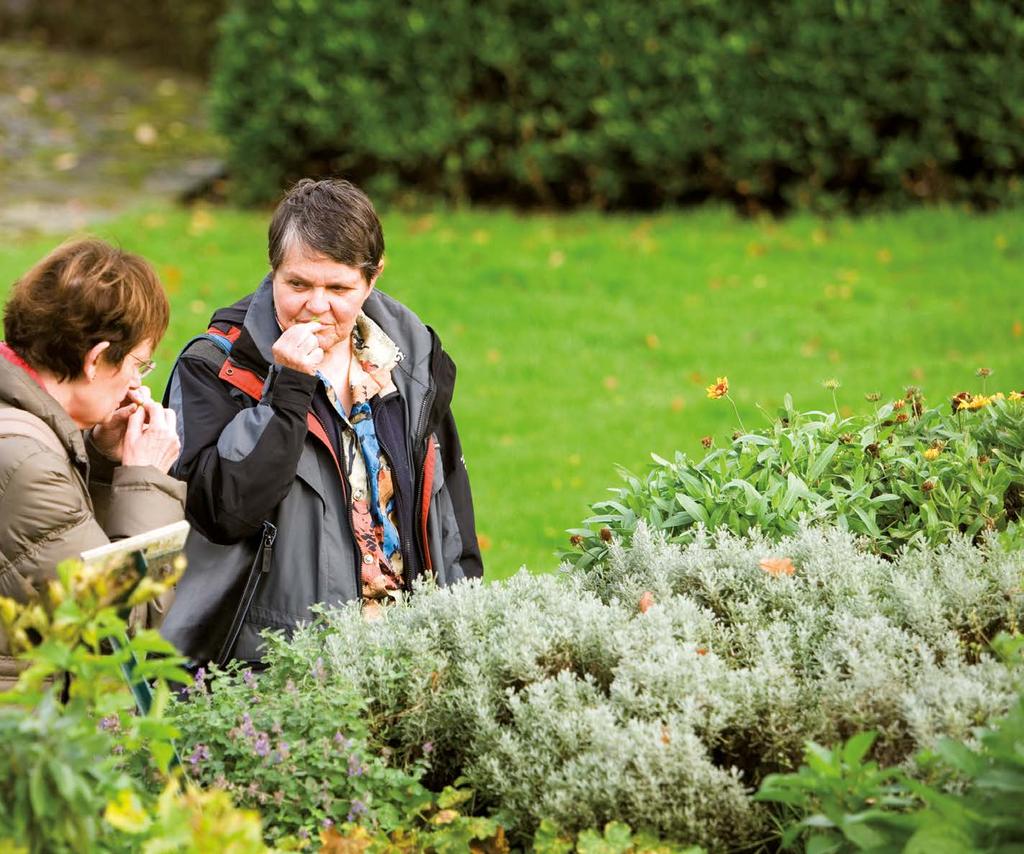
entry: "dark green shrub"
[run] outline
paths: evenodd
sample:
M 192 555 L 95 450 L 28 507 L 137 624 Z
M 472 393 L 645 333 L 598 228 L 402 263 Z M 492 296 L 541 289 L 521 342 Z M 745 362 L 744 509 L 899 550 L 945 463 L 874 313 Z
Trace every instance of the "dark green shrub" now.
M 692 541 L 699 523 L 711 530 L 724 526 L 742 535 L 755 528 L 774 539 L 797 531 L 801 515 L 867 536 L 874 551 L 891 557 L 904 545 L 917 542 L 944 543 L 955 533 L 976 537 L 984 531 L 1015 527 L 1024 503 L 1024 402 L 1020 394 L 966 397 L 961 410 L 925 409 L 913 390 L 905 398 L 883 406 L 872 415 L 841 419 L 833 413 L 796 411 L 788 397 L 771 429 L 740 435 L 726 448 L 713 450 L 696 463 L 680 452 L 672 462 L 659 458 L 643 479 L 623 471 L 626 485 L 612 490 L 616 497 L 591 505 L 596 514 L 584 521 L 584 528 L 571 531 L 574 548 L 563 556 L 582 569 L 605 555 L 612 538 L 628 539 L 640 519 L 678 543 Z
M 570 0 L 448 0 L 432 4 L 335 3 L 330 0 L 235 0 L 226 16 L 214 76 L 216 115 L 232 146 L 231 162 L 240 195 L 248 200 L 272 198 L 287 180 L 309 173 L 346 174 L 378 193 L 409 189 L 439 193 L 453 199 L 502 200 L 549 205 L 647 206 L 716 197 L 734 201 L 750 209 L 811 205 L 824 209 L 955 199 L 984 204 L 1023 198 L 1024 9 L 998 0 L 954 4 L 943 0 L 827 0 L 670 4 L 617 0 L 596 6 Z
M 29 2 L 0 4 L 0 36 L 11 38 L 35 37 L 50 44 L 131 56 L 160 65 L 204 74 L 209 70 L 217 35 L 216 24 L 228 0 L 151 0 L 141 3 L 124 3 L 117 0 L 29 0 Z

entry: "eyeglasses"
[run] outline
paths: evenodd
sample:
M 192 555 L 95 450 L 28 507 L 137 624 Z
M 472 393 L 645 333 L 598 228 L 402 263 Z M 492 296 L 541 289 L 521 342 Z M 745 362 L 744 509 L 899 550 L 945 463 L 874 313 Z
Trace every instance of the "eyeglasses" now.
M 151 373 L 156 368 L 156 362 L 152 360 L 144 360 L 136 356 L 132 353 L 127 354 L 137 361 L 139 365 L 138 371 L 140 380 L 143 379 Z

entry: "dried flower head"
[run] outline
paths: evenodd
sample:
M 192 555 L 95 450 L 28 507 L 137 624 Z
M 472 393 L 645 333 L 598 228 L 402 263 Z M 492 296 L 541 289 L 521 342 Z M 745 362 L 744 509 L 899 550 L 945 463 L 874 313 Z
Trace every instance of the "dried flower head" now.
M 611 542 L 613 538 L 613 534 L 610 528 L 604 527 L 600 529 L 599 535 L 602 541 L 607 542 Z
M 909 416 L 906 412 L 902 412 L 896 415 L 894 419 L 896 423 L 904 423 L 909 420 Z
M 823 381 L 823 387 L 827 390 L 833 391 L 838 389 L 842 386 L 839 380 L 835 378 L 829 378 Z
M 572 534 L 569 539 L 570 545 L 575 548 L 578 548 L 582 546 L 584 538 L 579 534 Z
M 898 411 L 903 409 L 905 405 L 905 401 L 901 399 L 894 401 L 892 407 L 894 411 Z
M 719 399 L 727 395 L 729 391 L 729 382 L 727 377 L 718 377 L 715 383 L 706 388 L 708 399 Z
M 936 484 L 932 480 L 927 480 L 922 483 L 921 488 L 923 492 L 927 493 L 933 490 Z
M 951 397 L 951 407 L 954 414 L 964 409 L 966 409 L 972 399 L 972 395 L 966 391 L 962 391 Z
M 992 375 L 993 372 L 992 369 L 986 367 L 982 367 L 977 369 L 976 376 L 980 378 L 986 378 Z
M 702 437 L 700 441 L 702 446 L 706 449 L 710 449 L 713 443 L 713 438 L 708 435 Z
M 877 392 L 873 392 L 871 393 L 867 393 L 864 395 L 865 399 L 869 402 L 876 402 L 881 399 L 881 394 Z

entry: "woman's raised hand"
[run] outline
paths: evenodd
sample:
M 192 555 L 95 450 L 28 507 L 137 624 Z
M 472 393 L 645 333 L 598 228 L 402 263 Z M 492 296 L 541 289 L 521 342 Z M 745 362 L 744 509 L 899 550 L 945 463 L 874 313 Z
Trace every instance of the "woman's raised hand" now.
M 146 396 L 129 416 L 125 430 L 123 442 L 122 465 L 151 465 L 166 474 L 180 453 L 180 444 L 176 428 L 176 415 L 173 410 L 164 408 L 158 403 Z
M 315 375 L 318 367 L 325 357 L 315 333 L 323 327 L 318 321 L 294 324 L 284 331 L 274 344 L 272 350 L 275 361 L 278 365 L 311 375 Z

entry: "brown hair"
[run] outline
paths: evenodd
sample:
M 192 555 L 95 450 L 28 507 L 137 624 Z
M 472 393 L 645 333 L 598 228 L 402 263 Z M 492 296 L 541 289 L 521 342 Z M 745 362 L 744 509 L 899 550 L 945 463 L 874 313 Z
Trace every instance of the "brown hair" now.
M 340 179 L 313 180 L 304 178 L 291 188 L 276 208 L 268 232 L 269 261 L 273 270 L 277 270 L 291 246 L 300 244 L 337 262 L 359 269 L 368 284 L 379 271 L 384 249 L 383 230 L 372 203 L 365 193 L 349 181 Z
M 86 353 L 103 340 L 111 343 L 103 355 L 110 364 L 119 365 L 134 347 L 147 339 L 155 346 L 167 329 L 170 311 L 168 301 L 157 276 L 150 264 L 138 255 L 125 252 L 101 240 L 91 238 L 66 243 L 54 249 L 16 282 L 4 309 L 4 334 L 6 343 L 32 367 L 54 374 L 60 380 L 75 379 L 81 374 Z

